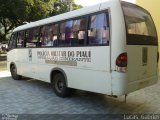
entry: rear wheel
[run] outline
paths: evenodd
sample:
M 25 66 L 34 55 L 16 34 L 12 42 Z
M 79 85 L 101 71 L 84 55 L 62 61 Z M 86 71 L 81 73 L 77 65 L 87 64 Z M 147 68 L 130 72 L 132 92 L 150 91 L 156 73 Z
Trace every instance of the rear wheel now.
M 22 79 L 21 78 L 21 76 L 17 74 L 17 69 L 15 65 L 12 65 L 10 71 L 11 69 L 11 74 L 13 79 L 16 80 Z
M 52 84 L 55 92 L 57 96 L 64 97 L 66 97 L 70 95 L 71 94 L 70 90 L 67 86 L 64 76 L 60 73 L 57 73 L 57 74 L 53 76 L 52 80 Z

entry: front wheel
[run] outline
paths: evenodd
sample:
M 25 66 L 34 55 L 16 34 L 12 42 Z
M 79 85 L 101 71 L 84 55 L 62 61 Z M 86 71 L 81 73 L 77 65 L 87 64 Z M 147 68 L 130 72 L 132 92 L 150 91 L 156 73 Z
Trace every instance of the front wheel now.
M 12 65 L 10 71 L 11 69 L 11 74 L 13 79 L 16 80 L 22 79 L 21 78 L 21 76 L 17 74 L 17 69 L 15 65 Z
M 58 74 L 54 75 L 53 79 L 52 77 L 53 81 L 52 79 L 53 83 L 52 81 L 53 88 L 57 96 L 64 97 L 66 97 L 70 95 L 71 93 L 69 88 L 67 87 L 66 82 L 64 76 L 60 73 L 56 73 Z

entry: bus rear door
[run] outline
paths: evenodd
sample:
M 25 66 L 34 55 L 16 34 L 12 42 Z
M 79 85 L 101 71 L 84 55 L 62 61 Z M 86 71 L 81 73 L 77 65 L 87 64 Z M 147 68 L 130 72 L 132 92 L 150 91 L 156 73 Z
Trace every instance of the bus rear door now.
M 156 30 L 152 19 L 150 15 L 147 11 L 140 7 L 130 3 L 122 2 L 122 6 L 124 13 L 125 20 L 126 24 L 127 38 L 126 43 L 127 41 L 127 59 L 128 57 L 127 66 L 128 93 L 136 90 L 153 84 L 156 83 L 157 79 L 157 63 L 158 43 Z

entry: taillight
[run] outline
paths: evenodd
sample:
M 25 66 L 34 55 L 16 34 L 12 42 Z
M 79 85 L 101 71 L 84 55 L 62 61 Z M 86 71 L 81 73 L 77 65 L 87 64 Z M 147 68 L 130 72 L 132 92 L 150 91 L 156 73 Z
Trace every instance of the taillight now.
M 126 72 L 127 68 L 127 61 L 128 57 L 127 59 L 127 53 L 123 53 L 121 54 L 117 57 L 116 62 L 117 69 L 116 70 L 120 72 Z

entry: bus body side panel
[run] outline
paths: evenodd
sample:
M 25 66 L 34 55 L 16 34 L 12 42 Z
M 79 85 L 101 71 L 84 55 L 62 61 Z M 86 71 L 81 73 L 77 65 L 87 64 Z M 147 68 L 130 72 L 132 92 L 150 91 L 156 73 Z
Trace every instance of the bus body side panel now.
M 47 82 L 50 82 L 50 79 L 47 78 L 50 77 L 50 73 L 54 68 L 58 68 L 62 69 L 65 73 L 67 77 L 68 87 L 73 88 L 89 91 L 100 93 L 109 94 L 111 94 L 111 83 L 110 64 L 110 47 L 108 46 L 98 46 L 92 47 L 94 46 L 91 47 L 82 47 L 62 48 L 45 49 L 37 50 L 34 52 L 36 53 L 39 51 L 49 51 L 49 53 L 54 52 L 61 53 L 58 55 L 54 57 L 59 61 L 65 61 L 63 66 L 61 63 L 57 64 L 58 63 L 54 64 L 55 59 L 54 61 L 52 54 L 50 57 L 52 58 L 50 62 L 46 64 L 46 60 L 50 58 L 49 57 L 45 59 L 39 59 L 37 55 L 33 55 L 35 56 L 35 60 L 39 65 L 39 67 L 35 67 L 36 71 L 38 71 L 37 75 L 38 79 L 44 80 L 45 79 L 43 75 L 44 72 L 48 72 L 45 77 L 46 77 Z M 65 52 L 64 57 L 60 54 L 64 52 Z M 70 65 L 73 63 L 72 62 L 77 64 L 74 65 Z M 68 65 L 67 61 L 68 62 L 70 63 Z
M 109 72 L 97 71 L 88 70 L 82 69 L 73 69 L 63 68 L 65 71 L 67 75 L 68 73 L 68 87 L 72 88 L 76 88 L 77 89 L 89 91 L 99 93 L 106 94 L 110 95 L 111 93 L 111 85 L 110 87 L 111 76 Z
M 116 58 L 122 53 L 126 52 L 126 32 L 124 19 L 122 9 L 120 3 L 120 1 L 116 0 L 114 1 L 112 1 L 110 6 L 111 24 L 110 22 L 111 26 L 111 61 L 112 79 L 111 87 L 112 91 L 112 95 L 124 95 L 126 92 L 127 82 L 126 73 L 120 73 L 116 71 Z M 107 7 L 106 4 L 102 4 L 101 7 L 101 9 L 105 9 Z
M 78 51 L 85 51 L 85 49 L 91 51 L 91 61 L 87 63 L 83 62 L 77 62 L 77 67 L 71 68 L 71 69 L 66 67 L 64 69 L 68 75 L 68 85 L 69 87 L 84 90 L 89 91 L 106 94 L 111 94 L 111 82 L 110 63 L 110 46 L 101 46 L 99 47 L 95 47 L 81 48 L 77 48 Z
M 63 70 L 67 76 L 68 87 L 94 92 L 106 94 L 111 94 L 111 83 L 110 62 L 110 46 L 91 46 L 89 47 L 78 47 L 58 48 L 31 48 L 15 49 L 8 52 L 8 67 L 11 62 L 14 62 L 17 68 L 18 72 L 18 74 L 24 76 L 40 80 L 47 82 L 50 82 L 50 75 L 51 71 L 55 68 L 59 68 Z M 64 62 L 59 62 L 59 61 L 63 61 Z
M 16 54 L 15 50 L 9 50 L 11 51 L 7 52 L 7 70 L 10 71 L 10 66 L 12 61 L 13 62 L 14 61 L 15 63 L 15 57 L 16 55 L 15 52 Z
M 30 62 L 29 59 L 29 49 L 14 49 L 10 51 L 7 53 L 7 66 L 9 71 L 10 69 L 10 64 L 13 63 L 16 65 L 17 69 L 17 71 L 18 75 L 27 76 L 25 77 L 35 78 L 35 72 L 34 65 L 31 60 Z
M 136 90 L 149 86 L 156 83 L 158 79 L 157 70 L 157 46 L 145 46 L 141 45 L 139 46 L 133 45 L 129 45 L 127 46 L 128 64 L 127 68 L 128 80 L 128 90 L 127 92 L 129 93 Z M 144 50 L 144 48 L 146 50 L 146 54 Z

